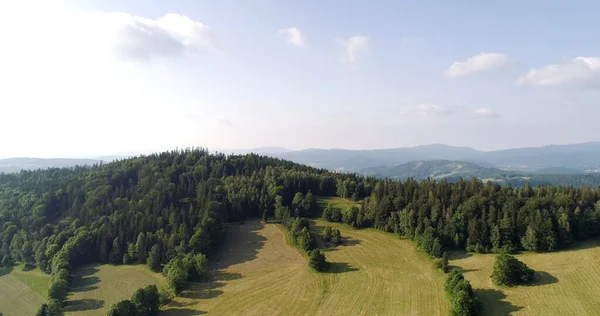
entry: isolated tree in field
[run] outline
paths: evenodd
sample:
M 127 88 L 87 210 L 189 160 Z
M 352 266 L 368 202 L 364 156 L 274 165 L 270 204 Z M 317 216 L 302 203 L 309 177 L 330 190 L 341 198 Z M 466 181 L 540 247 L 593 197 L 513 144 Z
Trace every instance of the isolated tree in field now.
M 307 227 L 304 227 L 300 232 L 297 237 L 296 240 L 297 245 L 302 249 L 307 251 L 311 249 L 312 239 Z
M 129 300 L 124 300 L 117 303 L 113 304 L 107 313 L 108 316 L 134 316 L 138 315 L 138 312 L 136 306 Z
M 451 271 L 445 284 L 445 290 L 450 300 L 451 310 L 451 315 L 462 316 L 469 316 L 478 315 L 481 310 L 481 306 L 473 291 L 469 281 L 465 280 L 462 273 L 455 269 Z
M 332 232 L 331 243 L 335 245 L 339 245 L 341 242 L 341 234 L 339 229 L 333 229 Z
M 325 256 L 322 251 L 318 249 L 315 249 L 311 251 L 309 259 L 309 266 L 317 271 L 321 272 L 325 270 L 327 264 Z
M 321 237 L 324 242 L 330 242 L 332 237 L 332 229 L 330 226 L 326 226 L 322 233 Z
M 534 271 L 526 266 L 527 265 L 510 255 L 502 254 L 497 256 L 491 277 L 495 285 L 504 285 L 511 286 L 532 281 L 534 276 Z
M 160 299 L 157 287 L 154 285 L 148 285 L 147 287 L 141 288 L 136 291 L 132 297 L 131 301 L 136 307 L 139 316 L 154 316 L 158 315 L 160 304 Z

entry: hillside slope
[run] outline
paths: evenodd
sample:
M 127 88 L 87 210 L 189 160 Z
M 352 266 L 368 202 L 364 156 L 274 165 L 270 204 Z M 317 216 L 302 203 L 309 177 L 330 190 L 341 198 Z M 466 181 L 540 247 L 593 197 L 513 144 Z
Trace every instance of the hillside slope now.
M 257 221 L 250 221 L 244 224 L 232 226 L 228 240 L 214 262 L 214 267 L 217 271 L 216 280 L 210 284 L 198 285 L 188 290 L 172 304 L 167 307 L 165 315 L 186 315 L 205 312 L 211 315 L 446 315 L 449 310 L 443 292 L 444 274 L 433 269 L 430 264 L 414 247 L 410 241 L 399 239 L 392 234 L 374 230 L 355 230 L 343 225 L 334 225 L 341 230 L 345 243 L 325 253 L 334 268 L 330 273 L 317 273 L 310 271 L 303 256 L 286 243 L 284 232 L 272 224 L 264 225 Z M 318 226 L 324 222 L 317 221 Z
M 365 169 L 362 173 L 369 176 L 384 177 L 401 180 L 409 178 L 417 179 L 436 178 L 458 177 L 469 178 L 473 177 L 484 178 L 495 178 L 508 177 L 520 175 L 518 172 L 509 172 L 495 168 L 483 167 L 473 163 L 461 161 L 439 160 L 432 160 L 428 161 L 414 161 L 397 166 L 382 167 Z

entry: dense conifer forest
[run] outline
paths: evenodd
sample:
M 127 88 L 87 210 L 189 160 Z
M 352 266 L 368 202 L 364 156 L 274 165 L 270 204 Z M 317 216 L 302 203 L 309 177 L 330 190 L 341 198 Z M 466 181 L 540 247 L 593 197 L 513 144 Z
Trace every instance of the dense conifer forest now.
M 174 275 L 173 286 L 180 290 L 186 279 L 201 279 L 206 265 L 224 237 L 228 222 L 238 222 L 250 217 L 280 220 L 289 227 L 298 245 L 307 250 L 312 249 L 302 217 L 320 216 L 315 198 L 323 196 L 338 196 L 359 201 L 361 206 L 342 210 L 328 209 L 326 219 L 348 223 L 356 228 L 373 227 L 412 238 L 427 252 L 434 256 L 441 256 L 444 249 L 455 248 L 478 252 L 552 251 L 568 247 L 575 240 L 600 235 L 600 189 L 527 185 L 519 188 L 488 183 L 474 179 L 452 182 L 427 180 L 419 182 L 410 179 L 402 182 L 331 172 L 277 159 L 250 154 L 244 156 L 211 154 L 201 148 L 161 153 L 94 166 L 32 171 L 0 175 L 0 256 L 2 266 L 22 262 L 27 267 L 37 266 L 53 276 L 48 309 L 54 309 L 63 304 L 72 270 L 83 264 L 96 262 L 118 264 L 145 263 L 158 272 L 166 265 L 165 274 Z

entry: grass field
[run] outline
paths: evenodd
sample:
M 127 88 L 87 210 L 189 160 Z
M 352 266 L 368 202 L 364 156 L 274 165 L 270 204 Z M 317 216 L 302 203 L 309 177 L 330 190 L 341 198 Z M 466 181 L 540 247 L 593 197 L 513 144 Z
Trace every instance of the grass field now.
M 122 265 L 118 266 L 108 265 L 90 265 L 77 270 L 74 274 L 74 278 L 70 288 L 71 294 L 65 309 L 67 315 L 105 315 L 112 304 L 125 299 L 130 299 L 133 293 L 139 288 L 150 284 L 154 284 L 158 285 L 162 280 L 162 275 L 152 272 L 144 265 L 128 266 Z
M 359 207 L 361 202 L 357 202 L 339 197 L 318 197 L 317 200 L 318 205 L 322 208 L 323 208 L 327 205 L 344 210 L 349 207 L 351 206 L 355 206 Z
M 216 272 L 215 281 L 205 284 L 196 284 L 167 308 L 166 315 L 197 315 L 205 313 L 212 315 L 446 315 L 448 310 L 443 291 L 444 275 L 432 269 L 430 262 L 413 248 L 412 244 L 393 235 L 374 230 L 354 230 L 343 225 L 332 224 L 340 229 L 344 238 L 344 244 L 326 252 L 328 260 L 333 264 L 330 272 L 321 274 L 309 270 L 305 259 L 297 250 L 286 243 L 285 234 L 274 224 L 262 224 L 256 220 L 240 225 L 232 225 L 227 242 L 212 264 Z M 324 222 L 317 221 L 318 226 Z
M 490 277 L 495 259 L 495 255 L 471 255 L 459 254 L 459 258 L 449 263 L 465 270 L 464 276 L 470 280 L 477 294 L 482 300 L 486 315 L 600 315 L 600 249 L 600 241 L 587 241 L 570 250 L 553 253 L 539 254 L 529 253 L 516 256 L 530 267 L 536 271 L 536 281 L 531 286 L 520 286 L 512 288 L 497 287 L 492 284 Z
M 27 271 L 22 271 L 21 265 L 13 268 L 0 270 L 0 314 L 4 316 L 8 316 L 35 315 L 39 307 L 46 301 L 47 291 L 50 280 L 50 276 L 45 274 L 38 269 Z

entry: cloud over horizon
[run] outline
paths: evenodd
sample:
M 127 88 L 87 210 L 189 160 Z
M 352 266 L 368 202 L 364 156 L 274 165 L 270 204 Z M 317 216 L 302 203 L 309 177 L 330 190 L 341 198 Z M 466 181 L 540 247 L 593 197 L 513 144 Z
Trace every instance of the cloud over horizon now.
M 595 79 L 600 78 L 600 57 L 577 57 L 559 64 L 553 64 L 538 68 L 531 68 L 528 73 L 517 80 L 516 84 L 521 85 L 546 86 L 554 86 L 581 83 L 586 83 Z
M 489 108 L 477 108 L 469 111 L 468 114 L 473 117 L 482 118 L 496 118 L 500 116 L 498 113 L 493 110 Z
M 403 115 L 410 115 L 431 116 L 445 116 L 454 113 L 453 109 L 447 106 L 435 104 L 418 104 L 418 105 L 407 107 L 400 113 Z
M 462 77 L 491 70 L 505 67 L 510 65 L 510 60 L 507 55 L 500 53 L 481 53 L 470 57 L 464 61 L 459 61 L 455 62 L 446 70 L 445 75 L 448 77 Z

